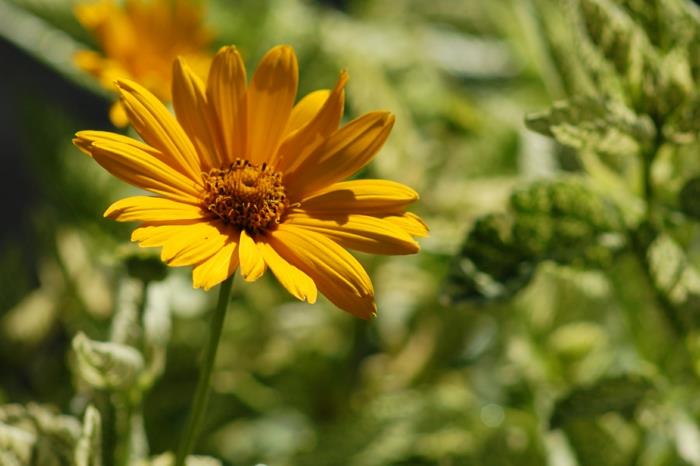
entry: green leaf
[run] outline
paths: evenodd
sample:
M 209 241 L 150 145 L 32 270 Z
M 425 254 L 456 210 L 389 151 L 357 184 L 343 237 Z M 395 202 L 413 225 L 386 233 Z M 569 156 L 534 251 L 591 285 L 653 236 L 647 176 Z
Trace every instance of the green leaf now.
M 654 60 L 655 52 L 642 28 L 621 8 L 610 0 L 580 0 L 580 9 L 583 26 L 588 38 L 602 56 L 608 61 L 623 80 L 629 96 L 632 102 L 638 101 L 648 63 Z
M 514 212 L 513 237 L 516 245 L 538 260 L 552 260 L 558 263 L 586 267 L 608 264 L 612 257 L 624 244 L 624 238 L 621 233 L 624 227 L 619 212 L 611 202 L 604 198 L 582 179 L 572 177 L 558 180 L 549 180 L 537 182 L 512 194 L 510 202 L 511 211 Z
M 655 133 L 653 122 L 646 116 L 639 116 L 619 102 L 602 100 L 594 97 L 574 97 L 573 99 L 556 102 L 550 110 L 526 116 L 526 125 L 532 130 L 551 137 L 564 145 L 583 151 L 591 151 L 600 155 L 616 156 L 637 154 L 654 139 Z
M 603 197 L 581 179 L 572 177 L 558 180 L 549 180 L 537 182 L 512 194 L 507 213 L 489 215 L 478 220 L 464 242 L 462 249 L 456 258 L 449 274 L 445 292 L 451 302 L 492 300 L 506 298 L 515 294 L 529 282 L 538 263 L 545 260 L 551 260 L 560 264 L 581 267 L 606 267 L 625 246 L 623 223 L 618 211 L 612 203 Z
M 0 421 L 0 451 L 5 457 L 0 456 L 0 464 L 11 464 L 12 459 L 18 463 L 15 464 L 29 464 L 31 459 L 33 446 L 36 441 L 36 436 L 32 433 L 4 423 Z
M 588 387 L 576 388 L 556 403 L 550 421 L 550 427 L 558 428 L 573 420 L 586 419 L 593 419 L 610 412 L 616 412 L 626 417 L 631 416 L 639 405 L 652 390 L 651 383 L 640 377 L 627 375 L 602 379 Z
M 33 403 L 26 406 L 18 405 L 8 405 L 0 407 L 0 446 L 5 454 L 0 460 L 11 464 L 14 459 L 21 465 L 53 466 L 72 465 L 74 449 L 80 434 L 80 424 L 75 418 L 56 413 L 54 409 Z
M 692 39 L 694 30 L 698 25 L 697 18 L 692 10 L 697 8 L 692 3 L 685 0 L 620 0 L 618 5 L 626 11 L 633 21 L 641 26 L 652 45 L 657 48 L 664 51 L 669 50 L 681 44 L 689 43 Z
M 99 342 L 91 340 L 81 332 L 73 340 L 72 346 L 76 359 L 76 370 L 81 379 L 94 388 L 112 390 L 124 390 L 129 389 L 136 383 L 144 368 L 144 361 L 142 355 L 135 349 L 129 346 L 108 342 Z
M 534 257 L 528 256 L 526 251 L 520 249 L 513 239 L 513 218 L 509 215 L 489 215 L 477 220 L 466 240 L 451 269 L 445 291 L 448 298 L 451 302 L 493 300 L 504 299 L 512 296 L 525 286 L 532 278 L 535 266 Z

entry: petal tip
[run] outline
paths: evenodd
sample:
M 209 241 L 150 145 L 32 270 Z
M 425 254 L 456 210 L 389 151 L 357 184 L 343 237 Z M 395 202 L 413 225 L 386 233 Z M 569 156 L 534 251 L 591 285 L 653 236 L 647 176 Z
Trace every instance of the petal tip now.
M 77 133 L 75 138 L 72 139 L 73 145 L 77 147 L 80 151 L 91 157 L 92 157 L 92 142 L 86 138 L 80 137 L 79 133 Z
M 386 112 L 384 117 L 383 122 L 385 126 L 392 127 L 394 124 L 396 119 L 394 114 L 390 112 Z
M 183 56 L 178 55 L 173 62 L 173 71 L 177 70 L 179 71 L 183 70 L 188 66 L 186 61 Z
M 219 48 L 217 52 L 217 56 L 219 54 L 234 53 L 238 53 L 238 50 L 236 46 L 231 44 L 232 45 L 225 45 Z

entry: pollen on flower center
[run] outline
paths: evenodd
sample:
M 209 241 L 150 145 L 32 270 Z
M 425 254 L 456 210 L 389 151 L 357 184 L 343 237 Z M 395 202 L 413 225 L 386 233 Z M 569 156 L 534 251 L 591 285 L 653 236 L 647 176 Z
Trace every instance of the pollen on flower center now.
M 204 206 L 211 214 L 225 223 L 237 227 L 250 233 L 261 233 L 280 223 L 288 204 L 281 173 L 274 170 L 265 163 L 259 166 L 245 160 L 237 159 L 228 168 L 220 169 L 212 169 L 207 173 L 203 173 L 203 177 L 205 189 Z

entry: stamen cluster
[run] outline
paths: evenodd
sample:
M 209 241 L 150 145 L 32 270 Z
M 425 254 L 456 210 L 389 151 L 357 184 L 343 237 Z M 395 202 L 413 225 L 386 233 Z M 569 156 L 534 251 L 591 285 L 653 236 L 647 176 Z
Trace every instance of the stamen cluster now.
M 288 204 L 281 173 L 274 170 L 265 163 L 259 166 L 245 160 L 237 159 L 227 169 L 212 169 L 207 173 L 202 174 L 205 187 L 204 207 L 217 218 L 228 224 L 239 228 L 251 234 L 262 233 L 280 223 Z

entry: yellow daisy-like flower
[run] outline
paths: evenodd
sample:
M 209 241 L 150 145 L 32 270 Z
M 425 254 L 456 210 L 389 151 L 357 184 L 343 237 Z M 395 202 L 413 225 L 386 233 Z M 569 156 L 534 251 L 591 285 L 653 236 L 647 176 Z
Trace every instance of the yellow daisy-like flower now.
M 80 131 L 73 142 L 112 174 L 157 196 L 136 196 L 120 200 L 108 208 L 104 216 L 120 221 L 143 221 L 131 236 L 144 247 L 162 247 L 161 259 L 171 266 L 193 265 L 193 287 L 208 289 L 228 278 L 238 267 L 245 281 L 256 281 L 268 268 L 294 297 L 313 303 L 319 290 L 336 306 L 364 319 L 376 313 L 372 282 L 363 267 L 345 248 L 376 254 L 412 254 L 420 249 L 413 237 L 427 235 L 427 227 L 416 215 L 404 211 L 419 195 L 404 184 L 385 180 L 344 180 L 368 163 L 384 144 L 395 121 L 390 112 L 370 112 L 339 128 L 344 106 L 344 86 L 348 77 L 344 71 L 333 89 L 312 92 L 294 105 L 298 79 L 297 58 L 289 46 L 276 46 L 265 55 L 248 85 L 242 59 L 234 47 L 223 47 L 213 60 L 206 86 L 181 58 L 174 62 L 172 95 L 176 119 L 146 88 L 126 79 L 117 83 L 128 118 L 145 143 L 118 134 L 96 131 Z
M 171 76 L 172 62 L 179 56 L 184 56 L 199 75 L 205 77 L 212 57 L 205 50 L 211 40 L 211 34 L 203 25 L 203 9 L 200 0 L 127 0 L 122 7 L 113 0 L 99 0 L 76 5 L 74 10 L 76 18 L 94 36 L 103 53 L 87 50 L 78 51 L 74 57 L 76 66 L 97 78 L 102 86 L 110 91 L 114 90 L 114 81 L 118 79 L 129 79 L 137 81 L 163 101 L 171 101 Z M 120 103 L 116 102 L 110 110 L 110 117 L 114 125 L 121 127 L 129 124 L 126 114 Z

